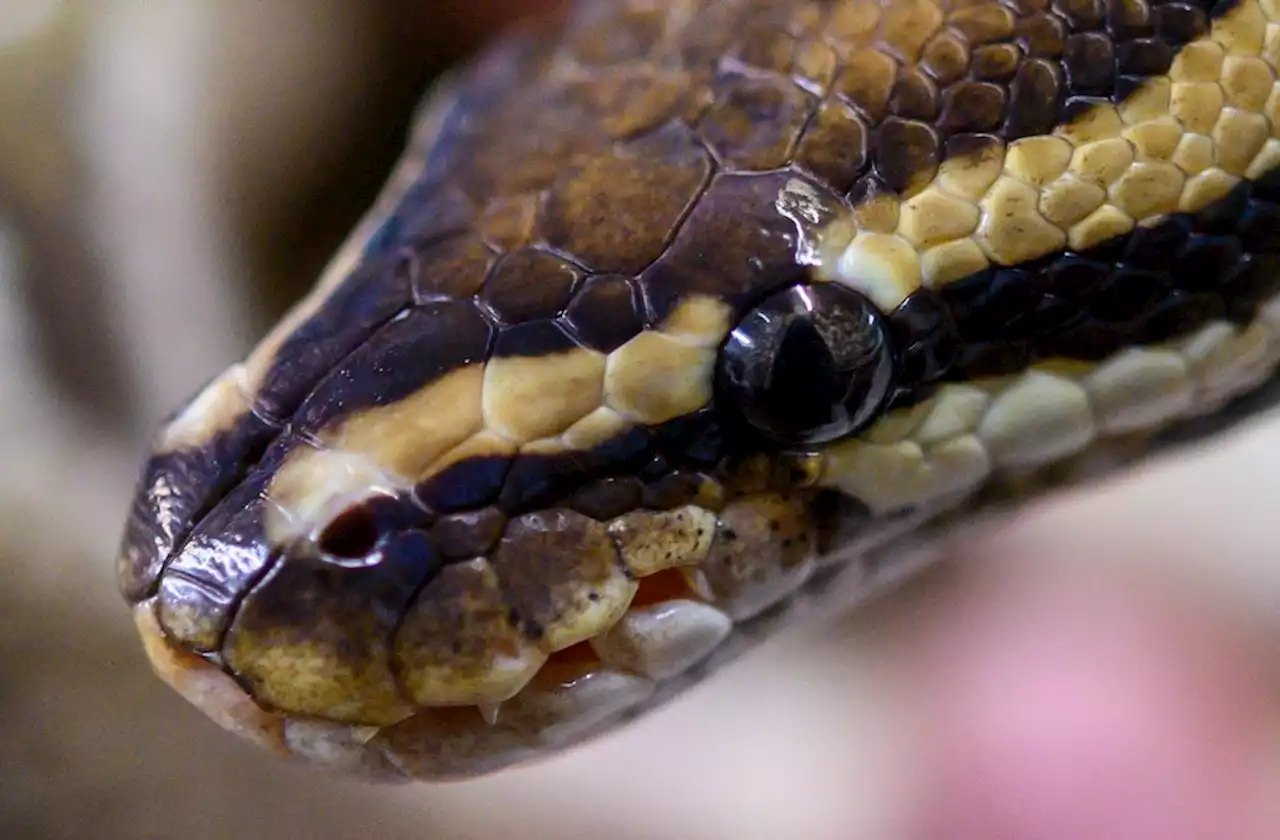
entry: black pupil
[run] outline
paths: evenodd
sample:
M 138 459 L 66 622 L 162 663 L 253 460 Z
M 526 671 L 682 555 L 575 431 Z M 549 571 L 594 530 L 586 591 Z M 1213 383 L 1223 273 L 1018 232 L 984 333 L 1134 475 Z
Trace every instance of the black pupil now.
M 867 298 L 836 284 L 795 286 L 771 296 L 749 313 L 729 337 L 720 357 L 719 384 L 722 405 L 729 411 L 739 411 L 749 424 L 767 436 L 786 443 L 812 443 L 830 441 L 860 429 L 873 419 L 891 387 L 893 360 L 884 319 Z

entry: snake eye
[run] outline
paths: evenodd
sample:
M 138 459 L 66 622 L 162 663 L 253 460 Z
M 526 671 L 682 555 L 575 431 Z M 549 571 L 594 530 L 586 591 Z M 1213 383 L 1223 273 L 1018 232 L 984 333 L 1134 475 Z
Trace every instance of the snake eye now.
M 727 408 L 740 410 L 745 420 L 759 432 L 779 442 L 792 445 L 828 442 L 862 428 L 876 415 L 892 386 L 893 358 L 887 322 L 871 302 L 859 294 L 832 282 L 814 285 L 798 285 L 776 293 L 759 303 L 732 331 L 720 353 L 718 375 L 719 402 Z

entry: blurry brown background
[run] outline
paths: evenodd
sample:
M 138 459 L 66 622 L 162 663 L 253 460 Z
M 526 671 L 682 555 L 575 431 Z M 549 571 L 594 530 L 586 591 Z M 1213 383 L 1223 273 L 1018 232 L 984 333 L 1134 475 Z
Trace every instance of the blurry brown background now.
M 0 838 L 22 838 L 417 838 L 888 838 L 901 763 L 881 662 L 888 638 L 912 613 L 895 606 L 842 628 L 818 627 L 784 638 L 674 706 L 615 737 L 543 765 L 464 785 L 385 790 L 321 778 L 274 762 L 220 732 L 150 676 L 111 578 L 111 559 L 141 448 L 152 423 L 209 376 L 233 361 L 310 282 L 380 184 L 397 154 L 412 108 L 430 77 L 516 9 L 509 0 L 181 0 L 0 0 Z M 1192 559 L 1197 545 L 1225 551 L 1246 595 L 1280 591 L 1264 584 L 1274 541 L 1259 527 L 1280 484 L 1257 465 L 1274 461 L 1274 431 L 1262 428 L 1225 450 L 1114 486 L 1108 492 L 1055 503 L 994 543 L 1061 559 L 1107 551 L 1124 532 L 1137 537 L 1158 517 L 1166 543 Z M 946 583 L 935 579 L 906 599 L 926 607 Z M 1227 547 L 1210 524 L 1215 518 L 1237 541 Z M 1206 481 L 1220 509 L 1203 514 Z

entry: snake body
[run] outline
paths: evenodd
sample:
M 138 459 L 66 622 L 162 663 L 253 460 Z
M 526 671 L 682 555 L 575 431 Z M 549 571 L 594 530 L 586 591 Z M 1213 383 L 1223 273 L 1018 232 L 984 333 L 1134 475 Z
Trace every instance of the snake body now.
M 510 33 L 428 95 L 402 163 L 316 287 L 244 361 L 231 367 L 165 421 L 141 477 L 118 560 L 118 578 L 156 672 L 219 723 L 285 756 L 380 779 L 465 778 L 556 751 L 657 707 L 833 591 L 858 593 L 904 571 L 900 542 L 1089 473 L 1087 463 L 1145 457 L 1165 437 L 1255 409 L 1280 355 L 1280 6 L 1275 0 L 583 0 L 556 19 Z

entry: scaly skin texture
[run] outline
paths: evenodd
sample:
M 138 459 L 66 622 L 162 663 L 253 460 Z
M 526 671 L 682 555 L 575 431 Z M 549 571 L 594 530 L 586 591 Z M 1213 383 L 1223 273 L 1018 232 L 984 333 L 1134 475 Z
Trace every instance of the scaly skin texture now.
M 1125 460 L 1154 450 L 1153 433 L 1215 412 L 1268 379 L 1280 355 L 1280 112 L 1280 6 L 1267 2 L 838 0 L 587 2 L 557 20 L 511 34 L 429 97 L 401 167 L 315 289 L 246 360 L 219 377 L 164 424 L 142 476 L 118 562 L 119 580 L 158 673 L 222 724 L 293 757 L 378 778 L 466 777 L 546 754 L 657 706 L 851 576 L 860 593 L 903 570 L 892 542 L 1068 479 L 1083 456 Z M 796 284 L 840 284 L 875 309 L 891 354 L 891 388 L 868 424 L 836 439 L 790 446 L 750 432 L 715 377 L 728 336 L 764 298 Z

